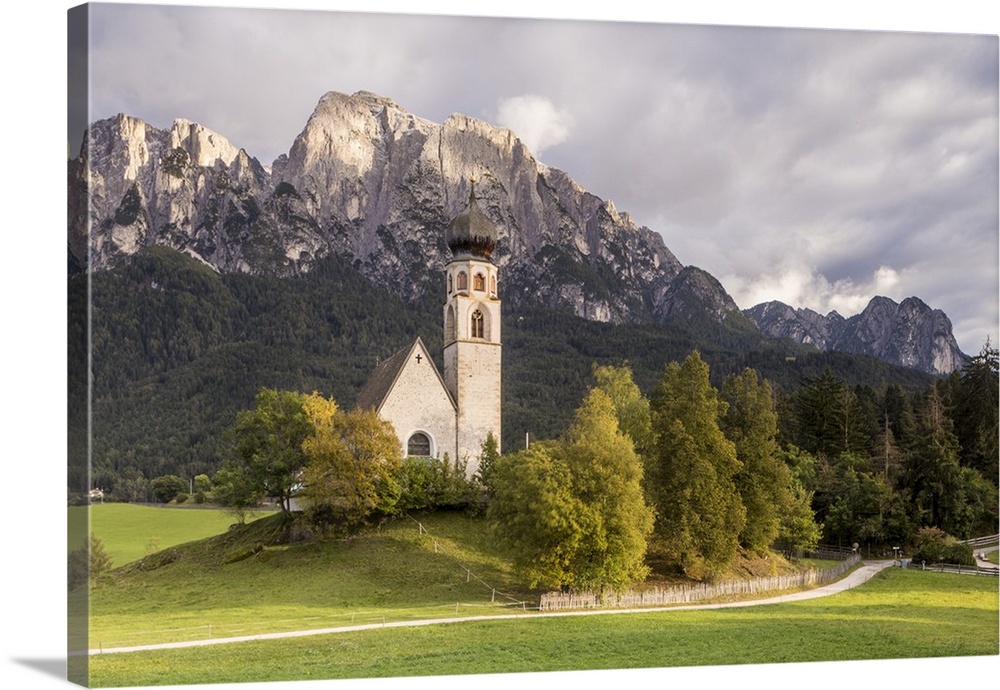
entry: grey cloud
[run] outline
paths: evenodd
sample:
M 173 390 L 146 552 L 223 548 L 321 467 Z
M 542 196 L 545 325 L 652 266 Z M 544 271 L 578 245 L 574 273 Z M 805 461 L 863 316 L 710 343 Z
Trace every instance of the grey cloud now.
M 993 36 L 785 29 L 402 15 L 104 5 L 105 17 L 95 24 L 92 47 L 95 116 L 124 111 L 163 127 L 181 116 L 215 129 L 266 163 L 289 148 L 323 92 L 366 90 L 388 96 L 415 114 L 439 122 L 456 111 L 491 121 L 501 100 L 529 93 L 546 98 L 573 119 L 569 138 L 545 151 L 543 159 L 661 234 L 680 260 L 747 284 L 781 266 L 805 267 L 831 284 L 848 279 L 855 286 L 871 284 L 873 271 L 884 264 L 900 272 L 900 291 L 918 296 L 952 316 L 962 348 L 977 350 L 983 322 L 997 332 L 997 38 Z M 972 276 L 979 285 L 971 291 L 962 278 Z

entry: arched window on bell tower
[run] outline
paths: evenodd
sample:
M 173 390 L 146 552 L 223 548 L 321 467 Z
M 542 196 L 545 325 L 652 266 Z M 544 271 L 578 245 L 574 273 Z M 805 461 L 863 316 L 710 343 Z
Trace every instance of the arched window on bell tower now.
M 484 317 L 482 311 L 477 308 L 473 313 L 471 319 L 471 337 L 476 338 L 484 338 Z
M 486 288 L 485 276 L 481 273 L 476 273 L 473 280 L 473 289 L 481 292 L 485 292 Z
M 491 277 L 491 298 L 497 298 L 498 295 L 497 290 L 497 279 L 495 275 Z
M 447 282 L 447 286 L 448 294 L 452 294 L 453 290 L 453 277 L 451 273 L 448 274 Z
M 459 271 L 457 278 L 457 291 L 468 291 L 468 274 L 464 271 Z
M 456 328 L 456 321 L 454 308 L 449 304 L 446 314 L 445 327 L 445 335 L 444 342 L 447 343 L 453 342 L 457 337 Z

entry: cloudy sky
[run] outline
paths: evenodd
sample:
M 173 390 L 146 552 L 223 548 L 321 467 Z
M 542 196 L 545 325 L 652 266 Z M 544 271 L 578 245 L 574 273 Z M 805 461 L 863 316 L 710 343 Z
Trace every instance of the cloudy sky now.
M 998 47 L 996 35 L 707 26 L 629 21 L 563 20 L 127 5 L 94 5 L 90 46 L 92 119 L 124 112 L 163 128 L 181 116 L 218 131 L 266 164 L 289 149 L 323 92 L 369 90 L 388 97 L 416 115 L 438 122 L 457 111 L 513 129 L 545 164 L 565 170 L 583 186 L 659 233 L 682 263 L 700 266 L 717 276 L 742 308 L 772 299 L 846 316 L 859 312 L 876 293 L 900 300 L 913 294 L 950 315 L 962 350 L 976 353 L 987 336 L 998 342 Z M 74 150 L 84 123 L 74 119 L 69 134 Z
M 508 0 L 419 0 L 421 12 L 612 20 L 614 25 L 491 22 L 482 34 L 412 18 L 371 35 L 373 23 L 311 14 L 296 26 L 254 23 L 228 12 L 185 23 L 177 13 L 160 21 L 94 26 L 94 65 L 122 80 L 94 85 L 94 113 L 126 111 L 166 127 L 175 116 L 201 120 L 265 161 L 288 148 L 323 92 L 365 89 L 383 93 L 417 114 L 438 121 L 457 110 L 515 127 L 546 163 L 565 169 L 595 194 L 609 198 L 657 231 L 682 261 L 711 270 L 744 305 L 771 297 L 848 312 L 844 296 L 917 295 L 951 315 L 964 350 L 977 352 L 987 333 L 997 342 L 997 47 L 977 37 L 904 36 L 867 33 L 680 29 L 623 24 L 635 20 L 702 24 L 998 34 L 997 9 L 982 0 L 915 3 L 911 0 L 841 0 L 816 4 L 797 0 L 701 0 L 695 2 Z M 65 210 L 58 199 L 65 182 L 65 12 L 76 0 L 32 0 L 7 13 L 2 50 L 4 147 L 0 175 L 5 204 L 0 279 L 5 329 L 0 345 L 8 394 L 5 479 L 13 487 L 3 510 L 32 526 L 6 532 L 8 552 L 31 555 L 33 568 L 14 569 L 5 614 L 18 625 L 9 629 L 0 672 L 11 687 L 65 687 L 65 623 L 59 606 L 37 607 L 65 589 L 65 553 L 38 547 L 39 534 L 58 542 L 65 529 L 65 435 L 58 432 L 65 403 L 65 262 Z M 958 677 L 996 677 L 1000 657 L 874 661 L 849 667 L 876 685 L 896 684 L 902 675 L 943 682 Z M 599 679 L 651 685 L 766 684 L 774 680 L 768 665 L 604 672 Z M 290 0 L 296 7 L 412 12 L 402 0 Z M 351 683 L 351 687 L 466 688 L 468 676 Z M 844 664 L 809 664 L 810 683 L 820 690 L 841 687 Z M 523 688 L 579 683 L 579 674 L 519 675 Z M 212 0 L 214 5 L 277 6 L 282 0 Z M 492 689 L 510 685 L 502 676 L 483 676 L 476 683 Z M 328 687 L 317 683 L 268 683 L 268 688 Z

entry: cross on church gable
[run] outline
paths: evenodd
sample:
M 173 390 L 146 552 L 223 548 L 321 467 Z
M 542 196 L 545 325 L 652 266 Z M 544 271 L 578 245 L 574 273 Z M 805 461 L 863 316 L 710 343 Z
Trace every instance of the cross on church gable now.
M 418 353 L 416 356 L 416 360 L 419 365 L 422 361 L 422 355 Z

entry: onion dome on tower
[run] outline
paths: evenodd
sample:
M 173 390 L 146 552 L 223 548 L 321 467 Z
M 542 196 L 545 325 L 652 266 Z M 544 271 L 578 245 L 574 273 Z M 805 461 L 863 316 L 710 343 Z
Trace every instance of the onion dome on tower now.
M 485 216 L 478 206 L 473 188 L 470 192 L 469 202 L 464 210 L 450 222 L 445 232 L 445 241 L 455 256 L 466 255 L 490 259 L 497 243 L 498 233 L 496 226 Z

